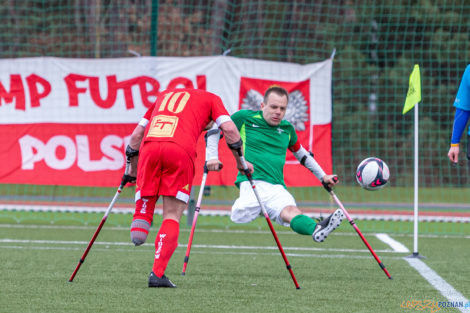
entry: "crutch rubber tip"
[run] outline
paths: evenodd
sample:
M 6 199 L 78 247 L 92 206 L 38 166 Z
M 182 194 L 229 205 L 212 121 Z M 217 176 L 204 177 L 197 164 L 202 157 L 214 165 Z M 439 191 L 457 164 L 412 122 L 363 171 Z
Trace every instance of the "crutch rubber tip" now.
M 185 274 L 185 272 L 182 272 L 181 275 L 184 276 Z
M 393 277 L 391 276 L 388 278 L 391 280 L 393 280 Z
M 300 287 L 296 287 L 297 290 L 302 289 Z

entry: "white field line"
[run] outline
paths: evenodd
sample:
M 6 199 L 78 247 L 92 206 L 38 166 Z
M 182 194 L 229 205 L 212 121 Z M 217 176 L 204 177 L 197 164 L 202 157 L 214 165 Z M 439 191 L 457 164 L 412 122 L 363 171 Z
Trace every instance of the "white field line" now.
M 449 238 L 466 239 L 470 239 L 470 235 L 462 235 L 464 234 L 458 235 L 438 234 L 419 234 L 419 238 Z M 395 237 L 414 237 L 414 234 L 410 233 L 411 234 L 396 233 L 391 234 Z
M 378 239 L 387 244 L 396 252 L 401 253 L 408 253 L 410 252 L 408 248 L 406 246 L 390 237 L 388 234 L 380 233 L 376 234 L 376 236 Z
M 414 268 L 436 289 L 446 298 L 451 302 L 461 302 L 464 304 L 469 303 L 469 300 L 465 298 L 462 294 L 455 289 L 422 261 L 417 258 L 403 258 Z M 456 307 L 462 312 L 469 312 L 468 308 L 460 307 Z
M 33 244 L 56 245 L 86 245 L 89 243 L 85 241 L 69 241 L 47 240 L 24 240 L 3 238 L 5 239 L 0 239 L 0 243 L 23 244 Z M 193 244 L 192 248 L 211 249 L 238 250 L 278 250 L 278 247 L 274 246 L 254 246 L 232 245 L 215 245 Z M 369 252 L 367 249 L 350 249 L 328 248 L 302 247 L 283 247 L 285 251 L 299 251 L 340 252 L 363 253 Z M 130 242 L 95 242 L 94 245 L 115 246 L 126 246 L 133 247 Z M 395 251 L 390 250 L 376 250 L 385 253 L 395 253 Z M 183 244 L 179 243 L 177 247 L 186 248 L 187 244 Z M 154 244 L 148 243 L 143 246 L 154 246 Z
M 0 224 L 0 228 L 7 228 L 30 229 L 57 229 L 80 230 L 96 230 L 97 226 L 91 226 L 57 225 L 52 224 L 50 225 L 40 225 L 18 224 Z M 269 226 L 266 226 L 266 230 L 245 230 L 223 229 L 200 229 L 196 228 L 195 232 L 208 233 L 235 233 L 258 234 L 272 234 L 267 228 Z M 106 226 L 105 224 L 104 228 L 108 230 L 124 230 L 129 231 L 130 227 L 116 226 Z M 291 230 L 287 230 L 285 231 L 276 231 L 277 234 L 289 234 L 299 235 Z M 189 228 L 184 228 L 180 227 L 180 232 L 190 232 Z M 151 229 L 151 231 L 158 229 L 154 226 Z M 357 233 L 350 233 L 355 235 Z M 341 234 L 337 232 L 336 234 Z
M 97 226 L 79 226 L 69 225 L 71 226 L 63 225 L 39 225 L 17 224 L 0 224 L 0 228 L 36 229 L 57 229 L 80 230 L 96 230 Z M 244 230 L 222 229 L 196 229 L 196 232 L 207 233 L 235 233 L 258 234 L 271 234 L 270 230 Z M 470 239 L 470 235 L 455 235 L 433 234 L 420 234 L 419 238 L 455 238 Z M 352 232 L 335 232 L 333 236 L 357 236 L 356 232 L 350 231 Z M 129 230 L 129 227 L 117 226 L 107 226 L 103 226 L 108 230 Z M 284 231 L 276 231 L 277 234 L 290 235 L 294 235 L 298 236 L 298 234 L 290 230 Z M 413 234 L 392 233 L 393 237 L 413 237 Z M 191 229 L 180 228 L 180 232 L 189 232 Z M 375 233 L 362 233 L 366 235 L 371 235 Z M 156 230 L 155 225 L 150 230 Z
M 370 256 L 353 255 L 339 254 L 328 254 L 320 253 L 322 254 L 300 253 L 286 253 L 287 256 L 294 257 L 322 258 L 326 258 L 365 259 L 370 259 Z M 0 245 L 0 249 L 10 249 L 43 250 L 54 250 L 77 251 L 83 251 L 83 248 L 75 247 L 64 247 L 42 246 L 31 246 L 9 245 Z M 209 254 L 218 255 L 252 255 L 256 256 L 263 255 L 279 255 L 279 252 L 263 252 L 257 251 L 253 252 L 243 251 L 213 251 Z M 132 251 L 132 253 L 140 252 L 143 253 L 149 253 L 149 249 L 137 249 Z M 109 248 L 96 247 L 93 251 L 102 251 L 109 252 Z M 128 249 L 118 248 L 111 251 L 125 252 L 127 253 L 131 250 Z M 207 251 L 195 250 L 191 254 L 207 254 Z M 403 257 L 393 256 L 389 256 L 388 259 L 400 259 Z
M 450 302 L 456 302 L 469 303 L 469 300 L 465 298 L 462 294 L 455 289 L 422 261 L 417 258 L 409 258 L 405 257 L 404 260 L 408 262 L 411 266 L 417 270 L 420 275 L 424 278 Z M 410 251 L 403 244 L 395 240 L 389 236 L 385 234 L 377 234 L 376 236 L 381 240 L 386 243 L 393 248 L 395 252 L 403 252 L 405 253 Z M 462 307 L 458 309 L 462 312 L 470 312 Z

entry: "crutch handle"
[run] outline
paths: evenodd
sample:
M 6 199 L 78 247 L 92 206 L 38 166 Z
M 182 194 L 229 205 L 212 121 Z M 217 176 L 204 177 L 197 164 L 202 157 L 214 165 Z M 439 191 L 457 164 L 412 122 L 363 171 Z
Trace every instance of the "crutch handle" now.
M 124 174 L 121 180 L 121 190 L 127 183 L 131 183 L 136 181 L 136 177 L 131 176 L 126 174 Z
M 330 193 L 332 190 L 332 189 L 326 182 L 322 180 L 322 184 L 323 186 L 327 191 L 328 192 Z M 338 181 L 338 177 L 336 176 L 335 177 L 334 175 L 333 180 L 335 183 Z
M 209 170 L 207 166 L 207 160 L 204 164 L 204 171 L 203 173 L 207 174 Z M 223 164 L 219 162 L 218 166 L 218 170 L 221 170 L 223 168 Z
M 136 181 L 136 177 L 134 177 L 130 175 L 128 175 L 130 163 L 131 162 L 130 157 L 127 157 L 126 162 L 125 172 L 122 177 L 121 182 L 119 189 L 121 189 L 122 190 L 124 186 L 128 183 L 131 183 Z

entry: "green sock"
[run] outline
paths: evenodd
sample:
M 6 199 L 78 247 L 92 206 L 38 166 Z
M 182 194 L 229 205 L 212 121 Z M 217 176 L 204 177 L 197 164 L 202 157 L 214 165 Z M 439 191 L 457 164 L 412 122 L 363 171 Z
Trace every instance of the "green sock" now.
M 297 233 L 304 235 L 312 235 L 314 230 L 316 226 L 316 222 L 312 219 L 305 215 L 300 214 L 296 216 L 291 220 L 290 225 L 291 229 Z

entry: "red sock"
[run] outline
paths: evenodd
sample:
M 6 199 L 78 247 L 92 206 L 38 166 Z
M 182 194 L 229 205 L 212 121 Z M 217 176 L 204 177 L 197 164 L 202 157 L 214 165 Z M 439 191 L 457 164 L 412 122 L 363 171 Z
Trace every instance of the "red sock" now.
M 156 202 L 158 198 L 155 196 L 150 196 L 146 197 L 143 197 L 136 202 L 136 206 L 134 215 L 133 216 L 133 220 L 140 219 L 142 219 L 146 221 L 150 224 L 152 223 L 153 219 Z
M 171 257 L 178 245 L 179 228 L 179 224 L 177 221 L 170 219 L 165 219 L 162 223 L 156 238 L 155 241 L 155 257 L 153 267 L 153 271 L 157 277 L 162 277 L 164 273 L 168 263 Z

